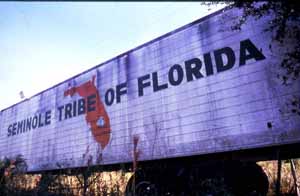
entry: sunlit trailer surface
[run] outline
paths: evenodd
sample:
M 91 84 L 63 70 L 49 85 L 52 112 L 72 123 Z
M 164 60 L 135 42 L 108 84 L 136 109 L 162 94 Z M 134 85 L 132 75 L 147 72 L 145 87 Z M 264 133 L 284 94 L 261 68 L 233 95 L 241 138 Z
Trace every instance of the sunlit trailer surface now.
M 236 10 L 225 9 L 193 22 L 109 60 L 21 102 L 1 111 L 0 122 L 0 158 L 21 155 L 26 159 L 29 171 L 52 170 L 59 167 L 70 168 L 101 164 L 106 165 L 132 162 L 133 156 L 134 140 L 136 140 L 140 161 L 155 160 L 241 150 L 300 143 L 299 117 L 285 112 L 286 102 L 294 95 L 299 95 L 300 87 L 298 80 L 287 87 L 276 77 L 282 57 L 270 51 L 271 34 L 263 30 L 268 21 L 268 16 L 258 20 L 251 19 L 243 26 L 241 31 L 232 31 L 231 27 L 241 13 Z

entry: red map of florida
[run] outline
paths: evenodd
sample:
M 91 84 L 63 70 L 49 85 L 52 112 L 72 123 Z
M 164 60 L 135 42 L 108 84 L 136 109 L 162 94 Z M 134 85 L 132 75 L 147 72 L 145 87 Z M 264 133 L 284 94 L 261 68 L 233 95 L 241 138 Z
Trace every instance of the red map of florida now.
M 95 108 L 93 111 L 89 111 L 86 103 L 85 105 L 86 117 L 85 115 L 86 122 L 90 125 L 92 132 L 93 135 L 96 141 L 101 145 L 102 149 L 104 149 L 108 143 L 110 139 L 110 133 L 111 131 L 109 118 L 101 99 L 97 89 L 94 83 L 95 79 L 95 76 L 93 76 L 92 79 L 87 82 L 82 84 L 79 86 L 70 88 L 64 92 L 64 96 L 68 96 L 68 95 L 72 96 L 76 93 L 78 93 L 81 97 L 85 99 L 85 103 L 89 102 L 88 101 L 88 97 L 95 95 Z

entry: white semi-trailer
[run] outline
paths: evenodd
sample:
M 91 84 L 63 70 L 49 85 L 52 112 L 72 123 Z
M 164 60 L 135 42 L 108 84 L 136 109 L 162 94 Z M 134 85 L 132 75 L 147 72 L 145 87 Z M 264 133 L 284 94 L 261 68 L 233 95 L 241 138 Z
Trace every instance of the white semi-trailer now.
M 148 179 L 155 181 L 158 172 L 162 172 L 160 181 L 171 182 L 169 176 L 179 176 L 187 170 L 194 173 L 196 168 L 212 168 L 217 165 L 208 160 L 251 160 L 274 159 L 280 150 L 282 156 L 299 156 L 300 124 L 299 116 L 286 112 L 287 102 L 294 96 L 300 94 L 300 86 L 297 80 L 288 86 L 282 85 L 282 81 L 277 78 L 283 53 L 275 53 L 269 47 L 271 40 L 271 33 L 264 30 L 270 18 L 266 17 L 259 20 L 249 19 L 240 31 L 234 31 L 230 28 L 238 18 L 240 11 L 233 9 L 229 10 L 225 9 L 191 23 L 111 59 L 8 108 L 1 111 L 0 118 L 0 157 L 9 157 L 21 155 L 27 160 L 28 171 L 33 172 L 100 165 L 109 167 L 121 164 L 130 165 L 135 159 L 145 170 L 143 180 Z M 199 166 L 207 162 L 212 166 Z M 240 168 L 240 164 L 234 169 Z

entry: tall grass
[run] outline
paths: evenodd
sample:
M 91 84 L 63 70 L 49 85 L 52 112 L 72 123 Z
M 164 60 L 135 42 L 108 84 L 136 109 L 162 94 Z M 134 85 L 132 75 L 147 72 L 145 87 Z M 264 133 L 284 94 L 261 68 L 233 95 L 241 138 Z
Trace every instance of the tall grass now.
M 284 160 L 283 162 L 282 160 L 281 179 L 281 187 L 280 187 L 282 195 L 289 196 L 296 196 L 296 192 L 295 188 L 294 181 L 291 171 L 291 166 L 289 160 Z M 264 162 L 259 162 L 257 163 L 261 166 L 268 177 L 269 183 L 269 191 L 268 196 L 273 196 L 275 195 L 277 176 L 277 161 L 262 161 Z M 299 186 L 300 178 L 300 159 L 294 159 L 297 180 Z
M 45 173 L 41 174 L 27 174 L 21 171 L 17 172 L 16 168 L 18 168 L 15 161 L 11 161 L 5 160 L 7 161 L 0 161 L 1 177 L 0 175 L 1 181 L 0 188 L 1 196 L 10 195 L 10 196 L 19 195 L 42 195 L 61 196 L 65 195 L 67 196 L 71 195 L 80 196 L 84 194 L 84 188 L 82 185 L 82 175 L 76 174 L 49 174 Z M 131 172 L 126 172 L 123 170 L 109 172 L 99 171 L 94 172 L 89 176 L 88 181 L 89 186 L 87 188 L 86 195 L 95 196 L 119 196 L 123 195 L 128 181 L 133 173 Z M 291 166 L 289 161 L 282 161 L 281 190 L 283 196 L 296 196 L 295 191 L 294 180 L 291 171 Z M 270 184 L 268 196 L 275 196 L 275 188 L 277 177 L 277 161 L 263 161 L 265 162 L 257 162 L 263 169 L 267 176 Z M 295 160 L 296 174 L 297 179 L 300 181 L 300 159 Z

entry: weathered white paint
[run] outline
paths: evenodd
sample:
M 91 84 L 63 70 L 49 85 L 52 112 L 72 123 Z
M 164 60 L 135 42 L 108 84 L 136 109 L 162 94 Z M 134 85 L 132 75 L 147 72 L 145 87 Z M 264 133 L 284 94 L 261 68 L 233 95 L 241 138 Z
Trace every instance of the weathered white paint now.
M 284 109 L 285 101 L 294 94 L 299 94 L 300 85 L 298 81 L 292 86 L 284 87 L 276 77 L 277 64 L 280 60 L 279 56 L 274 56 L 269 49 L 270 36 L 267 32 L 263 32 L 263 28 L 268 21 L 268 17 L 259 21 L 251 20 L 244 26 L 241 32 L 228 30 L 234 20 L 232 16 L 240 15 L 236 10 L 232 10 L 210 16 L 186 26 L 178 30 L 117 57 L 92 69 L 66 81 L 29 99 L 4 110 L 0 114 L 0 157 L 6 156 L 10 157 L 20 154 L 27 160 L 30 171 L 58 168 L 57 164 L 66 167 L 86 166 L 89 155 L 93 157 L 92 164 L 106 164 L 132 162 L 133 137 L 138 135 L 139 139 L 137 147 L 140 152 L 139 160 L 146 160 L 195 155 L 300 142 L 300 122 L 298 117 L 282 115 L 278 109 Z M 199 79 L 187 83 L 185 75 L 182 83 L 154 93 L 151 86 L 144 89 L 144 96 L 139 97 L 137 90 L 137 78 L 153 72 L 158 72 L 160 83 L 168 82 L 167 76 L 169 68 L 176 63 L 184 67 L 184 61 L 196 57 L 203 60 L 203 53 L 229 46 L 238 54 L 240 41 L 250 39 L 265 55 L 266 59 L 261 61 L 250 60 L 243 66 L 238 66 L 239 60 L 237 55 L 235 64 L 232 69 Z M 103 102 L 105 91 L 123 82 L 128 82 L 127 93 L 121 97 L 121 103 L 114 103 L 110 106 L 105 106 L 110 119 L 111 127 L 111 135 L 109 143 L 103 150 L 94 139 L 84 115 L 65 120 L 59 122 L 57 107 L 81 98 L 78 94 L 72 97 L 64 97 L 63 92 L 69 88 L 69 84 L 76 86 L 84 83 L 91 79 L 94 74 L 96 78 L 96 86 Z M 25 133 L 8 137 L 7 130 L 10 124 L 27 118 L 37 113 L 42 113 L 48 110 L 52 111 L 51 124 Z M 272 122 L 273 128 L 267 128 L 267 122 Z M 97 158 L 102 158 L 98 163 Z

